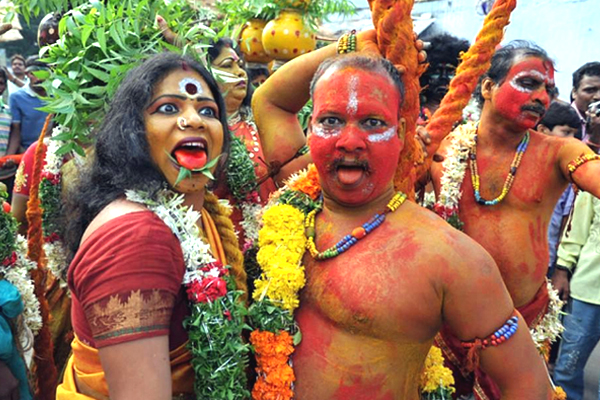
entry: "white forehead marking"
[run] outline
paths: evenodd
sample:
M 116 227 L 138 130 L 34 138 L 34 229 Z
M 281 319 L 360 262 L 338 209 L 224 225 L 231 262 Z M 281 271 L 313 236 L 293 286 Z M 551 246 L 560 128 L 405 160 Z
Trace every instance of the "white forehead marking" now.
M 518 83 L 518 80 L 525 76 L 532 76 L 537 78 L 549 84 L 554 84 L 554 80 L 549 78 L 549 74 L 544 74 L 537 70 L 531 70 L 527 71 L 523 71 L 514 76 L 512 80 L 510 81 L 510 85 L 515 89 L 521 92 L 527 93 L 531 93 L 533 91 L 524 87 Z
M 198 97 L 203 94 L 203 90 L 201 84 L 197 79 L 187 77 L 182 79 L 179 84 L 179 88 L 180 92 L 189 98 L 194 99 Z M 190 93 L 187 89 L 192 87 L 192 85 L 195 89 L 196 93 Z
M 353 116 L 357 114 L 358 108 L 358 102 L 357 91 L 359 80 L 358 76 L 354 75 L 350 77 L 349 86 L 349 97 L 347 106 L 347 110 L 348 114 Z
M 367 139 L 371 142 L 375 142 L 373 143 L 379 142 L 388 141 L 392 139 L 396 134 L 398 128 L 394 126 L 385 131 L 385 132 L 377 134 L 372 134 L 368 135 Z
M 312 133 L 319 137 L 326 139 L 339 136 L 341 134 L 341 130 L 339 129 L 329 129 L 325 130 L 322 126 L 316 125 L 312 127 Z

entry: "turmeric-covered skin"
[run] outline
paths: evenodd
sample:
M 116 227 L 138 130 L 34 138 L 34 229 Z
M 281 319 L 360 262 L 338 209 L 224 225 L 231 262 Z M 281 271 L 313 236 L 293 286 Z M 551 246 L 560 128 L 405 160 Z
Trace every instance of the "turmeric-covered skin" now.
M 470 168 L 466 172 L 461 188 L 462 192 L 459 208 L 464 232 L 484 247 L 492 256 L 497 264 L 516 307 L 529 303 L 545 281 L 548 261 L 547 228 L 554 206 L 571 179 L 577 186 L 596 195 L 600 195 L 600 185 L 596 178 L 600 172 L 600 162 L 592 161 L 585 164 L 570 175 L 567 165 L 581 155 L 594 153 L 578 140 L 546 136 L 531 130 L 537 123 L 550 103 L 548 90 L 554 86 L 553 77 L 554 70 L 552 64 L 539 57 L 517 55 L 505 79 L 497 85 L 489 78 L 484 79 L 481 92 L 484 99 L 480 123 L 478 128 L 477 159 L 481 196 L 486 199 L 494 199 L 501 192 L 519 143 L 529 130 L 530 144 L 524 154 L 512 187 L 503 201 L 493 206 L 480 205 L 475 201 Z M 434 163 L 431 170 L 435 189 L 439 193 L 443 171 L 441 163 Z M 445 156 L 450 141 L 445 139 L 437 153 Z M 536 85 L 530 90 L 522 85 Z
M 357 399 L 419 399 L 419 377 L 434 337 L 444 321 L 462 341 L 487 336 L 503 324 L 512 312 L 513 306 L 493 261 L 476 243 L 428 211 L 410 202 L 405 202 L 398 210 L 388 214 L 384 223 L 341 255 L 325 261 L 317 261 L 307 253 L 304 258 L 307 281 L 296 316 L 304 338 L 292 356 L 296 375 L 295 392 L 298 400 Z M 316 216 L 316 249 L 323 251 L 382 210 L 394 194 L 393 181 L 396 163 L 403 146 L 403 119 L 399 113 L 400 95 L 391 79 L 382 70 L 368 71 L 352 66 L 337 68 L 334 63 L 317 82 L 313 97 L 315 114 L 311 120 L 309 142 L 312 157 L 318 170 L 324 198 L 324 209 Z M 542 362 L 538 356 L 527 330 L 519 328 L 516 335 L 503 345 L 482 351 L 482 365 L 499 383 L 507 399 L 547 399 L 551 393 Z M 372 101 L 370 94 L 382 95 L 381 101 Z M 394 128 L 394 135 L 372 136 L 381 134 Z

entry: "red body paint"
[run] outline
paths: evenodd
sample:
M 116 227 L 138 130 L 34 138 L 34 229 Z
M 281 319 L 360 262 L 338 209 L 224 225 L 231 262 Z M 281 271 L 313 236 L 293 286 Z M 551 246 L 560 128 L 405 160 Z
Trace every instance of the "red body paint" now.
M 549 89 L 554 87 L 554 70 L 551 64 L 537 57 L 529 57 L 515 64 L 509 71 L 503 82 L 498 88 L 494 100 L 494 104 L 498 111 L 505 119 L 517 122 L 522 130 L 531 129 L 538 123 L 550 103 Z M 542 113 L 526 108 L 536 106 L 544 109 Z
M 399 119 L 400 95 L 389 77 L 376 73 L 347 68 L 332 75 L 326 73 L 318 82 L 314 97 L 314 109 L 309 142 L 312 158 L 318 170 L 323 190 L 340 203 L 352 205 L 365 204 L 381 195 L 389 186 L 397 166 L 402 143 L 397 134 Z M 395 134 L 390 135 L 392 128 Z

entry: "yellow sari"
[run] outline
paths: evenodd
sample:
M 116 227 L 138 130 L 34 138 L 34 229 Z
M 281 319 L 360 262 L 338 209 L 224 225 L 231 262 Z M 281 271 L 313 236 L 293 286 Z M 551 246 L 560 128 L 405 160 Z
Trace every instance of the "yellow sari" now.
M 71 345 L 73 352 L 67 364 L 62 384 L 58 386 L 56 400 L 109 400 L 109 394 L 107 385 L 97 349 L 88 346 L 75 337 Z M 191 356 L 185 343 L 178 348 L 170 352 L 170 357 L 173 397 L 193 393 L 194 374 L 190 362 Z M 214 257 L 218 259 L 226 266 L 227 262 L 224 250 L 214 222 L 207 211 L 203 209 L 201 217 L 207 242 L 210 246 Z

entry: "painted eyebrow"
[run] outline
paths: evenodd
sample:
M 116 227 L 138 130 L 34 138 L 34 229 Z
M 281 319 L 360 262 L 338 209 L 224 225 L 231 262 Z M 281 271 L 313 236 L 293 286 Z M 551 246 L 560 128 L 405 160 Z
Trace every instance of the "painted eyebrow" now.
M 175 98 L 184 101 L 190 99 L 186 96 L 185 96 L 174 94 L 166 94 L 160 96 L 155 99 L 148 105 L 147 109 L 151 107 L 158 101 L 163 98 L 167 97 L 168 98 Z M 216 102 L 213 98 L 205 97 L 199 97 L 194 99 L 199 102 L 202 101 L 210 101 L 216 103 Z
M 219 63 L 218 65 L 221 65 L 227 61 L 232 60 L 230 61 L 234 61 L 234 62 L 239 60 L 239 59 L 237 60 L 234 58 L 230 56 L 231 57 L 228 57 L 224 59 L 220 62 Z

